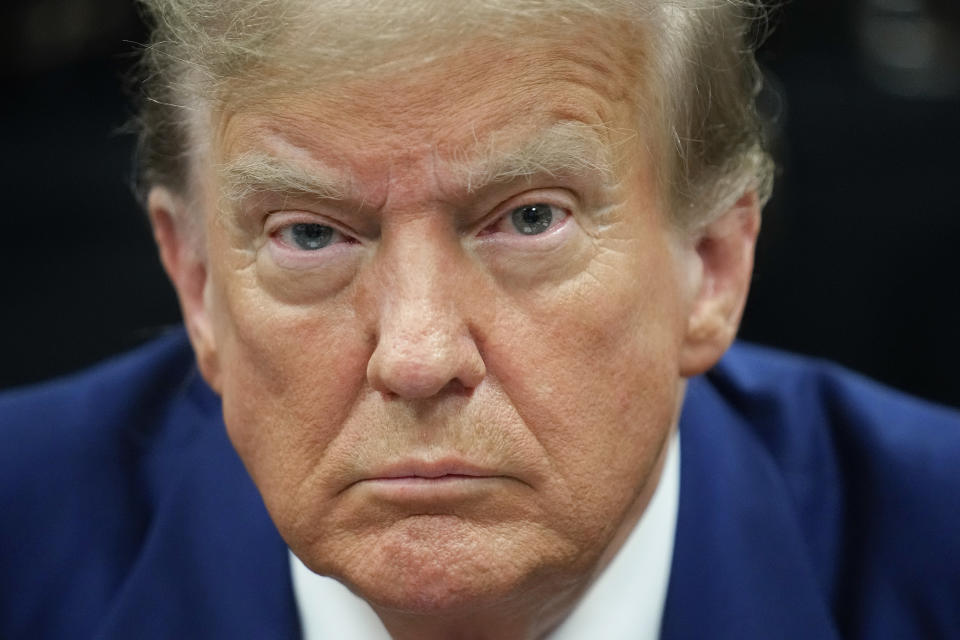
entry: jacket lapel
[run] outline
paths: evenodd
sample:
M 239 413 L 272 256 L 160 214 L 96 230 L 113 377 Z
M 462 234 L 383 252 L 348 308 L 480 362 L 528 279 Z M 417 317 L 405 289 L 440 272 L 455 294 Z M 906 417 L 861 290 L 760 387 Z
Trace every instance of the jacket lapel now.
M 830 639 L 838 636 L 815 575 L 786 486 L 769 454 L 752 433 L 749 425 L 725 403 L 705 378 L 691 380 L 681 420 L 681 482 L 676 541 L 661 636 L 665 640 L 699 638 L 748 640 L 755 639 Z
M 269 517 L 257 491 L 228 440 L 220 414 L 219 401 L 195 374 L 166 418 L 163 442 L 143 465 L 146 470 L 145 483 L 154 514 L 141 551 L 97 636 L 105 639 L 152 638 L 299 638 L 299 623 L 293 598 L 286 547 Z

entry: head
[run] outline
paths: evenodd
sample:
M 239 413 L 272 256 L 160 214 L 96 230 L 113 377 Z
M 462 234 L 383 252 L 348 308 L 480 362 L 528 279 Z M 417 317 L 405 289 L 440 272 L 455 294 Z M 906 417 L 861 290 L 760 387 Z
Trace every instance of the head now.
M 750 277 L 753 247 L 770 174 L 752 104 L 757 77 L 744 41 L 749 3 L 713 0 L 643 1 L 331 2 L 300 0 L 191 2 L 145 1 L 157 26 L 148 61 L 141 141 L 145 195 L 165 267 L 173 280 L 202 373 L 222 399 L 228 432 L 286 542 L 310 568 L 338 578 L 369 600 L 393 632 L 477 618 L 536 635 L 562 617 L 642 513 L 656 484 L 666 441 L 679 415 L 685 380 L 717 362 L 736 332 Z

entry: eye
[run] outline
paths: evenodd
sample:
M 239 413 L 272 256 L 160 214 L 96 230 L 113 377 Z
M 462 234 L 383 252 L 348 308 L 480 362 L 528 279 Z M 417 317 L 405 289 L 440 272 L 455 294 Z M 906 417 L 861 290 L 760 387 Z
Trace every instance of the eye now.
M 523 235 L 538 235 L 546 231 L 553 225 L 555 216 L 551 205 L 541 203 L 521 206 L 513 210 L 510 214 L 510 219 L 513 227 Z
M 568 214 L 566 210 L 555 205 L 544 203 L 534 203 L 520 206 L 509 211 L 495 223 L 487 229 L 485 233 L 497 232 L 516 235 L 529 236 L 535 236 L 543 234 L 559 225 Z
M 295 223 L 282 228 L 278 234 L 282 242 L 289 247 L 305 251 L 316 251 L 324 248 L 342 239 L 342 234 L 333 227 L 317 223 Z

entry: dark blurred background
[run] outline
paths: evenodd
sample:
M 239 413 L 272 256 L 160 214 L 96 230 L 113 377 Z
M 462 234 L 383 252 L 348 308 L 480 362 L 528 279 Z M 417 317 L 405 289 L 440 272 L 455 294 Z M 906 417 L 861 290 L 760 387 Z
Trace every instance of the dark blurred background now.
M 781 170 L 774 199 L 766 212 L 756 276 L 741 336 L 749 340 L 831 359 L 913 393 L 960 407 L 960 261 L 956 250 L 960 240 L 960 3 L 955 0 L 793 0 L 779 9 L 776 31 L 767 39 L 760 57 L 774 91 L 764 95 L 763 108 L 776 117 L 771 132 Z M 175 297 L 160 268 L 147 225 L 130 188 L 132 138 L 119 132 L 132 113 L 121 82 L 145 33 L 130 0 L 7 0 L 0 9 L 0 73 L 3 85 L 2 172 L 4 203 L 0 255 L 0 388 L 65 374 L 144 341 L 178 319 Z

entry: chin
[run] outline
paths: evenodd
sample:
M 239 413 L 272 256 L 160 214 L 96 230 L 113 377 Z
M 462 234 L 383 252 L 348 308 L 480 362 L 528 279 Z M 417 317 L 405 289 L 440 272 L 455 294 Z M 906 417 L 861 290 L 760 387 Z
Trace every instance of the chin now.
M 364 536 L 352 542 L 359 547 L 346 554 L 347 561 L 324 572 L 339 579 L 376 609 L 415 615 L 443 616 L 447 615 L 462 616 L 496 607 L 503 608 L 523 594 L 526 599 L 532 594 L 563 591 L 563 575 L 571 572 L 570 560 L 563 558 L 565 545 L 555 540 L 534 540 L 530 532 L 503 525 L 491 527 L 475 524 L 455 515 L 419 515 L 405 518 L 369 539 Z M 541 551 L 545 545 L 553 551 L 546 556 Z

